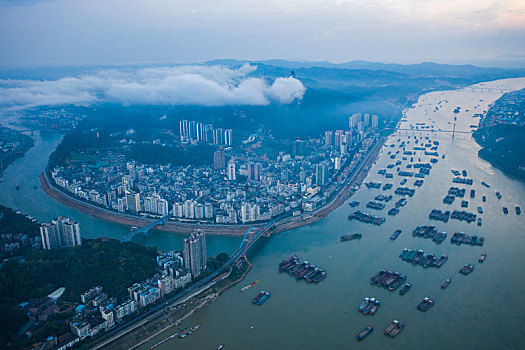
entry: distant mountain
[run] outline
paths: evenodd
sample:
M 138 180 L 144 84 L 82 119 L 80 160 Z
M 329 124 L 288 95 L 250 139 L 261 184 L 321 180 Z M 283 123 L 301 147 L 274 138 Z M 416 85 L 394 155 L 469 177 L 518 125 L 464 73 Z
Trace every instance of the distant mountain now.
M 336 69 L 367 70 L 376 71 L 381 70 L 401 73 L 415 77 L 433 77 L 462 78 L 478 76 L 494 75 L 498 75 L 498 78 L 513 77 L 518 75 L 525 76 L 525 69 L 507 68 L 494 68 L 480 67 L 472 65 L 459 65 L 441 64 L 430 62 L 426 62 L 406 65 L 400 64 L 372 62 L 357 60 L 344 63 L 333 63 L 326 61 L 292 61 L 279 59 L 275 59 L 260 61 L 253 61 L 229 59 L 219 59 L 206 62 L 211 65 L 216 64 L 233 66 L 248 63 L 269 65 L 293 70 L 303 68 L 321 68 Z

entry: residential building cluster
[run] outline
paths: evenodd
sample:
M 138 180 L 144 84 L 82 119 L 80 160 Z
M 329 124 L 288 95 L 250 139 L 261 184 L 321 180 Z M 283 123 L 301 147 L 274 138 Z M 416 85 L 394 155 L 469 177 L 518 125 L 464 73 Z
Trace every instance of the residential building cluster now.
M 72 247 L 83 244 L 82 243 L 80 232 L 80 226 L 78 222 L 71 221 L 68 217 L 59 217 L 52 220 L 51 223 L 43 223 L 40 227 L 40 232 L 43 249 L 51 249 Z
M 525 89 L 522 89 L 504 94 L 504 95 L 493 104 L 480 123 L 482 127 L 488 127 L 500 124 L 504 124 L 521 126 L 525 126 Z M 482 114 L 477 114 L 477 116 L 482 117 Z
M 194 143 L 203 142 L 209 144 L 231 146 L 232 144 L 232 129 L 214 128 L 213 124 L 204 124 L 204 123 L 192 120 L 181 120 L 179 124 L 179 129 L 180 141 Z
M 142 216 L 159 217 L 171 214 L 170 221 L 232 224 L 268 221 L 287 213 L 309 211 L 313 210 L 327 201 L 345 180 L 351 166 L 357 164 L 356 158 L 377 135 L 377 116 L 355 114 L 350 117 L 352 127 L 347 130 L 325 131 L 324 139 L 318 138 L 292 141 L 291 153 L 282 152 L 274 159 L 260 157 L 249 147 L 239 149 L 227 148 L 216 150 L 212 164 L 205 166 L 182 166 L 141 164 L 114 151 L 107 151 L 101 168 L 74 163 L 67 166 L 56 166 L 50 174 L 54 183 L 72 196 L 108 209 L 123 213 Z M 181 124 L 181 139 L 200 140 L 208 129 L 203 125 L 203 134 L 198 122 L 183 120 Z M 354 149 L 360 144 L 362 149 Z
M 128 288 L 128 296 L 118 303 L 116 298 L 108 296 L 104 291 L 102 286 L 95 286 L 80 295 L 81 304 L 64 303 L 59 307 L 58 301 L 63 295 L 65 288 L 60 288 L 51 294 L 47 298 L 24 303 L 20 306 L 30 313 L 30 317 L 40 321 L 44 321 L 53 314 L 75 311 L 75 315 L 68 320 L 71 331 L 59 337 L 51 336 L 42 344 L 44 348 L 64 350 L 87 338 L 96 336 L 103 330 L 107 330 L 122 322 L 125 317 L 133 314 L 143 308 L 156 302 L 166 296 L 191 284 L 193 280 L 201 275 L 207 269 L 206 242 L 206 237 L 203 231 L 197 231 L 184 241 L 184 252 L 171 251 L 166 253 L 159 253 L 156 259 L 158 267 L 157 273 L 145 281 L 134 284 Z

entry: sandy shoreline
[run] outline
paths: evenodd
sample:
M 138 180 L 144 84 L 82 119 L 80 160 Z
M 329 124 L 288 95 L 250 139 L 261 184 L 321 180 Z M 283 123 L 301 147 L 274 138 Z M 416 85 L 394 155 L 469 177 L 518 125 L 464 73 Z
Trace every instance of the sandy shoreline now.
M 347 183 L 331 201 L 320 208 L 310 213 L 312 216 L 305 220 L 301 215 L 293 217 L 287 217 L 280 220 L 273 224 L 269 231 L 269 234 L 277 233 L 311 224 L 324 218 L 332 211 L 344 203 L 353 194 L 352 186 L 356 184 L 360 184 L 366 176 L 371 166 L 375 161 L 386 139 L 387 138 L 383 138 L 375 144 L 374 149 L 369 153 L 361 166 L 361 169 L 349 179 Z M 133 217 L 129 215 L 118 213 L 81 201 L 70 196 L 52 185 L 44 171 L 40 176 L 41 185 L 46 194 L 52 198 L 65 205 L 97 218 L 129 226 L 135 226 L 140 227 L 155 221 L 151 219 Z M 207 234 L 218 235 L 232 235 L 237 236 L 244 235 L 253 225 L 226 225 L 173 222 L 168 221 L 163 225 L 154 226 L 154 230 L 185 234 L 191 234 L 196 228 L 205 229 Z

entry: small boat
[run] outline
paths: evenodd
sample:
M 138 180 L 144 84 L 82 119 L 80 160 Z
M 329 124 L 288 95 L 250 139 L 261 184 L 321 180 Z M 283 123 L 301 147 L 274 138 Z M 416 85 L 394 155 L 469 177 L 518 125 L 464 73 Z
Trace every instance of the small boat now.
M 359 239 L 363 236 L 362 235 L 361 233 L 357 233 L 353 234 L 340 236 L 340 240 L 342 241 L 346 241 L 350 240 Z
M 20 190 L 20 185 L 17 185 L 15 186 L 16 190 Z
M 502 196 L 500 192 L 496 192 L 496 196 L 499 200 L 500 198 L 501 200 Z
M 507 207 L 503 207 L 503 212 L 504 214 L 508 214 L 508 208 Z
M 477 222 L 477 226 L 481 226 L 482 224 L 482 218 L 478 218 Z
M 486 257 L 486 252 L 482 252 L 478 261 L 481 263 L 483 263 L 485 261 Z
M 246 286 L 240 289 L 242 290 L 239 291 L 243 292 L 254 286 L 261 281 L 259 280 L 257 280 L 255 281 L 249 285 Z
M 482 180 L 481 184 L 486 187 L 488 188 L 492 187 L 490 185 L 483 181 Z
M 358 206 L 360 203 L 359 201 L 355 200 L 351 202 L 350 201 L 349 206 L 353 208 L 354 207 Z
M 462 172 L 463 177 L 466 177 L 467 176 L 467 172 L 468 171 L 464 170 Z
M 447 278 L 441 285 L 442 290 L 443 289 L 446 289 L 450 284 L 451 282 L 451 278 Z
M 483 214 L 483 210 L 481 206 L 477 206 L 479 207 L 477 209 L 479 214 Z
M 406 283 L 404 287 L 400 290 L 399 294 L 402 295 L 406 294 L 411 288 L 411 284 L 410 283 Z
M 486 198 L 485 194 L 482 198 L 482 201 L 485 202 L 486 202 Z
M 521 208 L 518 206 L 516 206 L 515 209 L 516 215 L 521 215 Z
M 391 240 L 394 240 L 398 238 L 398 237 L 402 232 L 402 231 L 398 229 L 398 230 L 395 231 L 390 237 Z
M 373 330 L 374 329 L 373 326 L 367 326 L 366 328 L 361 331 L 361 332 L 357 334 L 356 338 L 358 339 L 356 340 L 362 340 L 368 336 Z
M 219 345 L 216 349 L 216 350 L 220 350 L 223 349 L 224 345 L 223 344 Z

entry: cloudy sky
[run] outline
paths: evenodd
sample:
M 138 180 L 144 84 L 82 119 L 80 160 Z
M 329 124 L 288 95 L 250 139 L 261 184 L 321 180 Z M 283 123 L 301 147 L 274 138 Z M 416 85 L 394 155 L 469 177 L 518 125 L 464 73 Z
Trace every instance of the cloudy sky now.
M 359 59 L 386 62 L 411 63 L 426 61 L 459 63 L 506 58 L 525 58 L 525 1 L 519 0 L 232 0 L 0 0 L 0 65 L 22 65 L 98 63 L 177 63 L 200 62 L 217 58 L 230 58 L 258 60 L 276 58 L 341 62 Z

